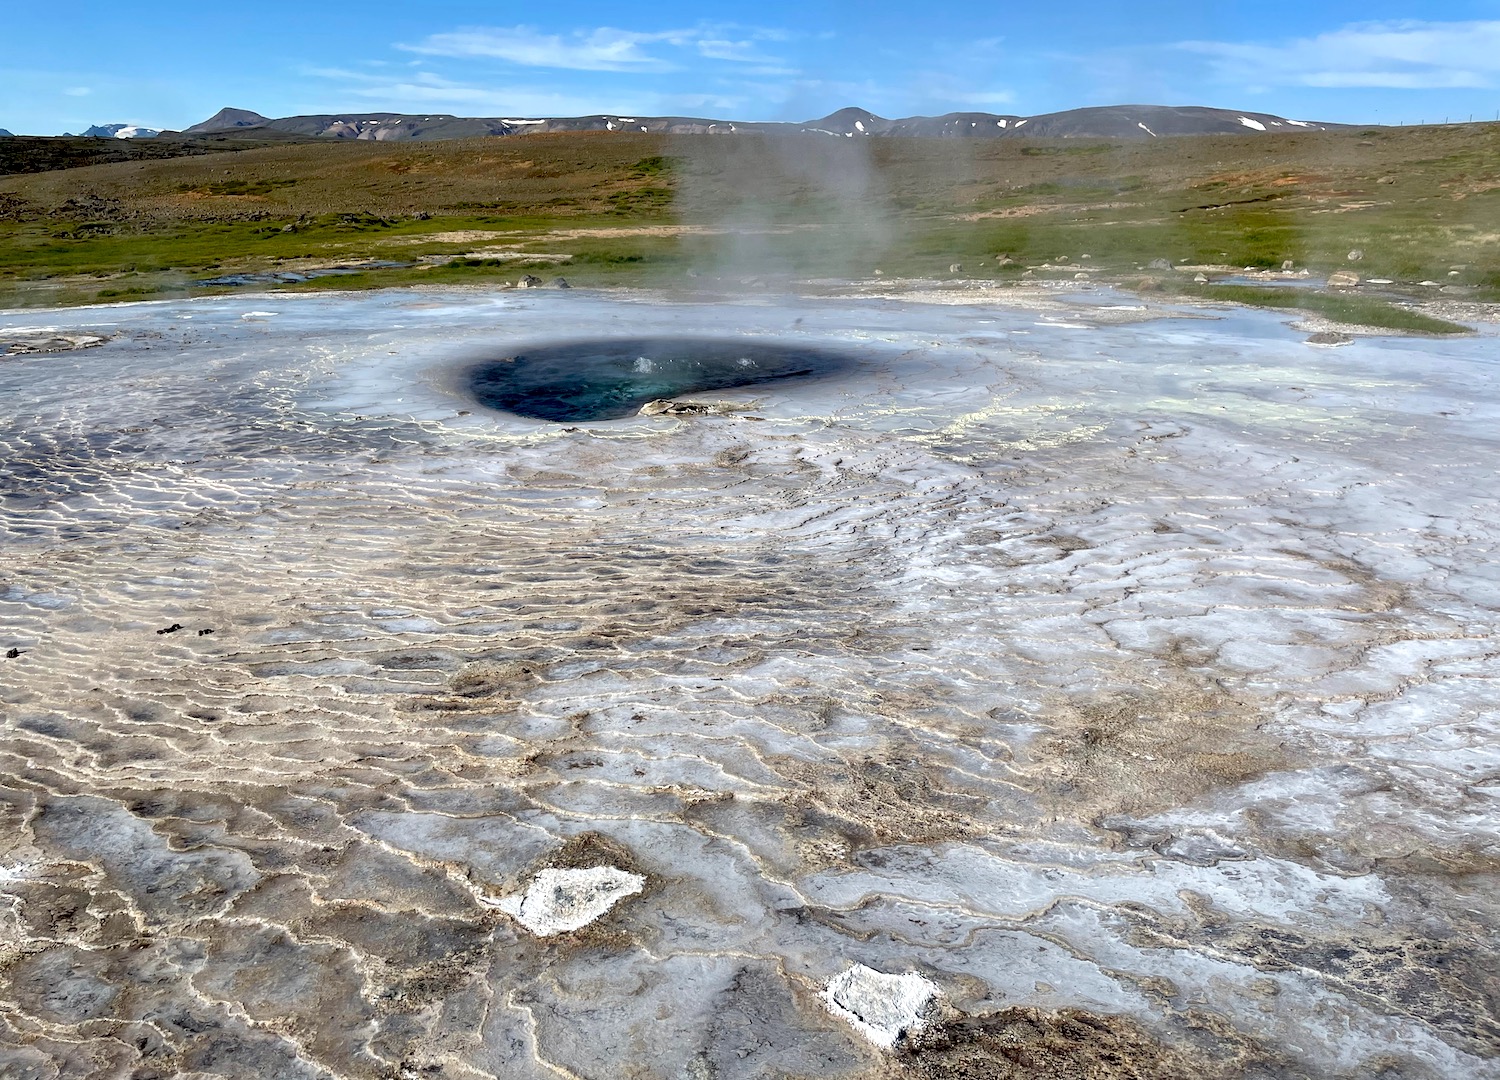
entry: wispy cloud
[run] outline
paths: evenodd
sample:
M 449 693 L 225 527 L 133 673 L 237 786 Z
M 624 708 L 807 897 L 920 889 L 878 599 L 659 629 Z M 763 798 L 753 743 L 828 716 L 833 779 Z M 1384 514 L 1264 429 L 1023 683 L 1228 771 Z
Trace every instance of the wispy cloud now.
M 1209 57 L 1219 79 L 1247 85 L 1336 88 L 1439 89 L 1500 87 L 1500 20 L 1453 22 L 1402 20 L 1351 24 L 1323 34 L 1277 42 L 1231 42 L 1191 41 L 1179 43 L 1176 48 Z
M 92 91 L 91 87 L 81 86 L 76 86 L 64 89 L 63 93 L 68 96 L 75 97 L 82 97 L 90 95 Z
M 761 51 L 762 42 L 786 39 L 784 32 L 759 28 L 703 25 L 695 28 L 645 32 L 603 27 L 563 34 L 545 33 L 533 26 L 475 27 L 434 34 L 414 44 L 401 44 L 396 47 L 419 54 L 462 59 L 492 59 L 522 66 L 570 70 L 612 72 L 660 72 L 678 70 L 695 59 L 753 64 L 777 63 L 777 58 Z
M 358 111 L 357 103 L 368 102 L 367 108 L 403 112 L 451 112 L 456 114 L 513 117 L 570 116 L 620 112 L 629 115 L 675 115 L 703 109 L 733 109 L 745 106 L 744 98 L 723 94 L 681 94 L 659 93 L 643 87 L 628 90 L 612 84 L 605 87 L 562 86 L 554 89 L 458 80 L 424 70 L 364 72 L 345 68 L 307 67 L 300 70 L 303 76 L 329 81 L 328 97 L 338 103 L 332 111 Z

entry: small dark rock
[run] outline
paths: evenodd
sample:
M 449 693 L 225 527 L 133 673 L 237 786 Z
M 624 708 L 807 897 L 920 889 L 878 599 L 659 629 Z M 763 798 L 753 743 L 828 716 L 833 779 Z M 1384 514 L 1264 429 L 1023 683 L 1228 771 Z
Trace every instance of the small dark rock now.
M 553 280 L 553 287 L 561 289 L 569 289 L 572 287 L 565 278 L 559 277 Z
M 13 647 L 8 650 L 5 655 L 7 659 L 16 659 L 22 655 L 21 650 Z
M 159 635 L 164 635 L 171 634 L 184 629 L 183 625 L 178 623 L 174 623 L 166 628 L 159 629 L 155 632 Z
M 212 628 L 203 628 L 198 631 L 198 635 L 200 637 L 213 634 L 216 631 Z
M 517 283 L 518 287 L 523 288 L 534 288 L 542 286 L 542 280 L 536 276 L 527 274 L 523 276 Z

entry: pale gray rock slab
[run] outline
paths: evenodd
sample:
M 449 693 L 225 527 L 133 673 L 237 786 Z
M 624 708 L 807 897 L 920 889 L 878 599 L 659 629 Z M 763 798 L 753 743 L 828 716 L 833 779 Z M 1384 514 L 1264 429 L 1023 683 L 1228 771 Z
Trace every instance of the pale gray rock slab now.
M 903 1038 L 920 1030 L 932 1004 L 940 994 L 939 987 L 915 971 L 890 975 L 856 963 L 830 980 L 821 995 L 828 1009 L 877 1046 L 890 1049 Z
M 547 868 L 539 871 L 523 891 L 496 899 L 493 904 L 534 934 L 543 937 L 579 930 L 600 918 L 623 899 L 641 893 L 645 883 L 645 877 L 609 866 L 577 869 Z

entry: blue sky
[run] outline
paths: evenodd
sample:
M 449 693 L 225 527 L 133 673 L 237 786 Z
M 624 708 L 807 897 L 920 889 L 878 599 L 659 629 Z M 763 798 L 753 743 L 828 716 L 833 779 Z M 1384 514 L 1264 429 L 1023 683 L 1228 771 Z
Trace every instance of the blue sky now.
M 1119 103 L 1204 104 L 1331 121 L 1390 123 L 1493 118 L 1500 112 L 1500 0 L 1314 2 L 1302 1 L 1126 3 L 987 0 L 841 3 L 783 0 L 711 4 L 666 0 L 650 5 L 301 0 L 230 5 L 163 0 L 148 3 L 17 2 L 0 20 L 0 126 L 19 133 L 52 134 L 112 121 L 181 128 L 231 104 L 272 116 L 324 112 L 389 111 L 513 117 L 599 113 L 704 115 L 740 119 L 809 119 L 851 104 L 891 117 L 969 109 L 1026 115 L 1080 106 Z

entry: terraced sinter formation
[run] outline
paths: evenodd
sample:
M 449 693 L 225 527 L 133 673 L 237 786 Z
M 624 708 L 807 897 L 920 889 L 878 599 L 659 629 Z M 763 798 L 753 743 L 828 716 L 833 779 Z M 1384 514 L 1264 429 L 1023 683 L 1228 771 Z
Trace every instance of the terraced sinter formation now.
M 869 298 L 678 304 L 573 292 L 244 297 L 0 316 L 13 355 L 0 360 L 1 619 L 0 1076 L 256 1078 L 1285 1077 L 1497 1078 L 1496 811 L 1499 414 L 1493 327 L 1470 339 L 1367 338 L 1321 350 L 1264 311 L 1182 320 L 1096 292 L 1042 309 Z M 657 415 L 565 424 L 523 418 L 473 401 L 461 372 L 519 342 L 695 336 L 861 357 L 839 375 L 716 390 Z

